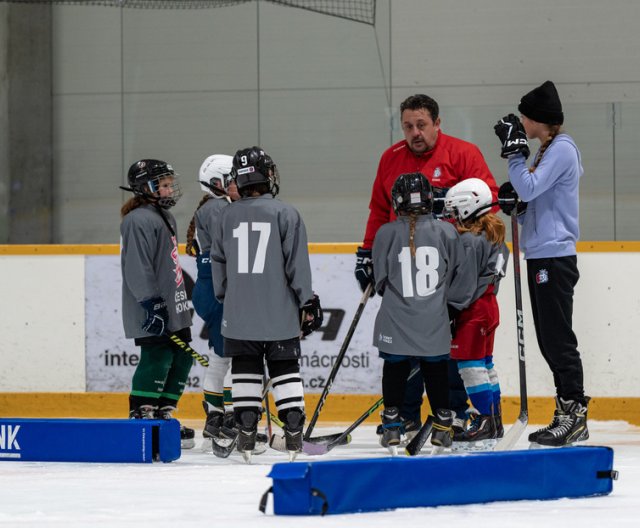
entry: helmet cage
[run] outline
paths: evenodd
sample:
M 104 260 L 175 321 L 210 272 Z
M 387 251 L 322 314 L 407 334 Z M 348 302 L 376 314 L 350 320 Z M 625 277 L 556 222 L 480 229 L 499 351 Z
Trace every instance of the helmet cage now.
M 166 210 L 176 205 L 182 194 L 177 174 L 170 165 L 162 161 L 156 160 L 141 160 L 130 167 L 128 174 L 128 178 L 130 189 L 134 194 L 160 206 Z M 167 196 L 160 196 L 160 190 L 164 180 L 171 178 L 171 193 Z

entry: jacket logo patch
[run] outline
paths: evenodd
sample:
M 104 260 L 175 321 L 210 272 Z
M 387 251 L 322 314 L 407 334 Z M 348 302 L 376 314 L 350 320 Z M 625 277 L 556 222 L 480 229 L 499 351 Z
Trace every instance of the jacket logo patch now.
M 440 167 L 436 167 L 433 173 L 432 179 L 436 180 L 440 178 L 442 173 Z

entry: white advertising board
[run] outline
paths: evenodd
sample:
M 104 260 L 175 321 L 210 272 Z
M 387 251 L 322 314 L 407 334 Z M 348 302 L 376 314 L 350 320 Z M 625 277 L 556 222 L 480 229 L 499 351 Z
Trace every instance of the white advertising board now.
M 87 392 L 127 392 L 136 366 L 139 360 L 139 349 L 132 341 L 124 338 L 121 315 L 121 277 L 119 256 L 88 256 L 86 261 L 85 280 L 86 306 L 86 368 Z M 353 255 L 333 254 L 312 254 L 311 260 L 315 291 L 320 297 L 325 313 L 324 325 L 316 332 L 302 341 L 301 368 L 306 390 L 311 393 L 321 391 L 354 317 L 362 295 L 353 276 Z M 351 340 L 349 347 L 332 388 L 334 393 L 380 393 L 382 364 L 372 343 L 373 324 L 380 302 L 380 297 L 374 297 L 368 303 Z M 203 335 L 203 322 L 194 312 L 192 331 L 192 348 L 205 356 L 209 354 L 207 342 Z M 189 297 L 196 277 L 195 258 L 180 256 Z M 205 369 L 195 361 L 188 382 L 188 392 L 201 392 Z

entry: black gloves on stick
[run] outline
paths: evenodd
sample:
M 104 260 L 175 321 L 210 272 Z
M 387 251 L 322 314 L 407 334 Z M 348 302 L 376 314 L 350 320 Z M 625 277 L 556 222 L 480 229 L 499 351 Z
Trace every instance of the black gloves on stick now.
M 321 326 L 323 322 L 323 311 L 321 307 L 318 295 L 314 294 L 313 297 L 304 304 L 301 309 L 301 330 L 304 337 L 310 334 Z M 313 316 L 313 319 L 309 319 L 309 316 Z
M 520 215 L 526 211 L 527 203 L 520 200 L 518 195 L 510 181 L 507 181 L 500 186 L 498 194 L 498 204 L 503 213 L 509 216 L 513 209 L 517 207 L 517 214 Z
M 356 255 L 356 264 L 354 272 L 355 276 L 359 283 L 362 291 L 365 291 L 369 284 L 375 283 L 373 274 L 372 253 L 370 249 L 365 249 L 361 247 L 358 247 Z M 372 288 L 371 297 L 376 293 Z

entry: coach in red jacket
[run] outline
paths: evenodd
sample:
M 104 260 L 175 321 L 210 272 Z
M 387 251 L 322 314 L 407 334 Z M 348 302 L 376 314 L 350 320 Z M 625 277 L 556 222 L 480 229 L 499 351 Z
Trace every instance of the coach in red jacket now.
M 443 189 L 442 197 L 448 188 L 465 179 L 480 178 L 489 185 L 495 200 L 497 196 L 498 187 L 478 147 L 473 144 L 445 134 L 440 129 L 441 122 L 438 103 L 428 95 L 418 94 L 409 97 L 400 105 L 401 121 L 404 139 L 388 148 L 381 157 L 372 190 L 369 216 L 362 246 L 357 249 L 355 275 L 363 291 L 373 280 L 374 272 L 371 261 L 371 250 L 374 238 L 381 225 L 395 219 L 391 198 L 391 188 L 400 174 L 420 172 L 429 180 L 433 187 Z M 408 431 L 419 426 L 420 418 L 419 409 L 422 391 L 421 385 L 412 384 L 414 394 L 410 396 L 409 391 L 401 413 Z M 466 406 L 466 391 L 453 364 L 450 371 L 451 383 L 451 405 L 459 419 Z M 462 424 L 456 420 L 457 429 Z M 418 400 L 417 391 L 421 394 Z

